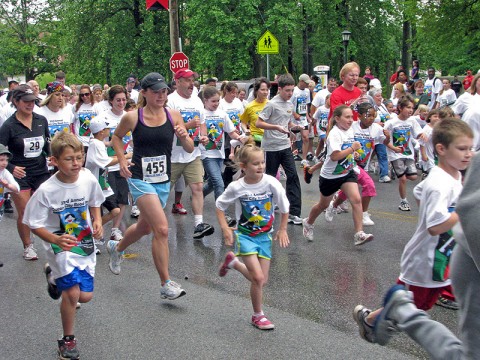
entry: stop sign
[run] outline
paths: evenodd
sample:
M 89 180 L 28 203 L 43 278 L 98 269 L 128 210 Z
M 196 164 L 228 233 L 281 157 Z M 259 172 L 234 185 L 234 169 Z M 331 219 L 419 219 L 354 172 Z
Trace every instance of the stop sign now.
M 175 52 L 171 57 L 169 62 L 170 64 L 170 70 L 174 73 L 178 72 L 180 70 L 189 68 L 189 60 L 187 56 L 182 52 Z

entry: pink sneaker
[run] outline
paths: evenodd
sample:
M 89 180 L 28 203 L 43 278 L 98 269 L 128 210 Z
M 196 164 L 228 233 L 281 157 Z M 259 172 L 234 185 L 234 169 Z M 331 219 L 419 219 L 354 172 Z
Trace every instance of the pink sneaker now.
M 261 330 L 271 330 L 275 328 L 274 324 L 269 321 L 265 316 L 266 315 L 261 315 L 257 316 L 253 315 L 251 321 L 252 325 Z
M 226 255 L 223 263 L 222 264 L 219 269 L 219 275 L 220 277 L 224 277 L 227 273 L 229 269 L 228 266 L 229 263 L 235 259 L 235 256 L 233 252 L 231 251 L 229 251 Z
M 187 210 L 185 209 L 181 203 L 175 203 L 173 204 L 172 205 L 172 213 L 175 214 L 185 215 L 187 214 Z

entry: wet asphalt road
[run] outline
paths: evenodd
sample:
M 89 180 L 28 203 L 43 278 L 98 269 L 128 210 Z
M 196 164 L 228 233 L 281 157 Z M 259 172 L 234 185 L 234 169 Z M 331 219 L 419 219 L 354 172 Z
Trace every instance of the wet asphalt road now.
M 264 295 L 265 312 L 277 327 L 274 331 L 262 332 L 249 325 L 251 310 L 248 284 L 239 273 L 232 271 L 224 278 L 218 278 L 217 271 L 226 251 L 219 229 L 211 236 L 199 241 L 192 240 L 193 224 L 188 190 L 184 195 L 184 204 L 190 214 L 183 216 L 169 214 L 171 200 L 167 206 L 170 230 L 171 276 L 186 289 L 188 295 L 175 301 L 164 301 L 158 296 L 160 283 L 151 258 L 149 237 L 144 238 L 129 248 L 119 277 L 109 272 L 106 251 L 98 257 L 94 299 L 78 311 L 76 329 L 82 359 L 144 359 L 148 358 L 233 359 L 256 359 L 262 357 L 306 359 L 418 359 L 428 358 L 425 352 L 404 335 L 397 336 L 387 348 L 369 344 L 359 338 L 356 324 L 352 319 L 352 309 L 359 303 L 375 308 L 381 305 L 383 295 L 398 277 L 400 257 L 404 246 L 414 231 L 418 209 L 411 194 L 414 183 L 409 183 L 409 197 L 413 211 L 405 213 L 398 210 L 398 181 L 383 185 L 376 182 L 378 197 L 372 200 L 370 210 L 375 226 L 366 228 L 376 236 L 374 241 L 362 247 L 354 247 L 352 214 L 336 215 L 332 223 L 326 223 L 322 215 L 316 222 L 315 241 L 309 243 L 303 238 L 301 226 L 288 225 L 291 246 L 283 250 L 275 242 L 269 282 Z M 1 223 L 0 260 L 5 264 L 0 270 L 0 359 L 55 359 L 56 340 L 61 333 L 58 305 L 48 297 L 42 268 L 44 261 L 43 250 L 39 251 L 40 261 L 26 263 L 21 256 L 21 245 L 16 232 L 14 216 L 7 213 Z M 319 196 L 316 176 L 308 186 L 301 179 L 304 218 Z M 457 312 L 436 307 L 429 314 L 455 331 L 457 322 Z M 205 201 L 205 221 L 216 225 L 213 195 Z M 127 224 L 135 221 L 126 217 Z

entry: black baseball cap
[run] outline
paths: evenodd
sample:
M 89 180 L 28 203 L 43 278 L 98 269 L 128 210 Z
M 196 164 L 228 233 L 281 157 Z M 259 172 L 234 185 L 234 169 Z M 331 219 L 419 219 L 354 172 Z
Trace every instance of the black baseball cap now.
M 20 99 L 24 101 L 33 101 L 37 99 L 37 98 L 34 94 L 33 89 L 29 86 L 25 84 L 21 84 L 23 85 L 18 85 L 13 91 L 13 98 L 17 99 L 18 100 Z
M 143 90 L 150 88 L 155 91 L 163 89 L 167 89 L 169 88 L 165 81 L 164 77 L 158 73 L 153 72 L 148 74 L 142 79 L 140 84 Z

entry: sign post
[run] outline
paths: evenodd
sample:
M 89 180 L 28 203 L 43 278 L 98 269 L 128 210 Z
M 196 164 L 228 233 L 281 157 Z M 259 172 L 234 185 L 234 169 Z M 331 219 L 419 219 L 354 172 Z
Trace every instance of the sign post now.
M 169 62 L 170 68 L 170 69 L 174 74 L 180 70 L 185 69 L 189 69 L 189 60 L 187 56 L 182 52 L 175 52 L 171 57 Z
M 267 79 L 271 80 L 270 79 L 269 60 L 269 54 L 279 54 L 279 42 L 276 38 L 271 32 L 267 30 L 257 41 L 257 54 L 266 54 L 267 66 Z

